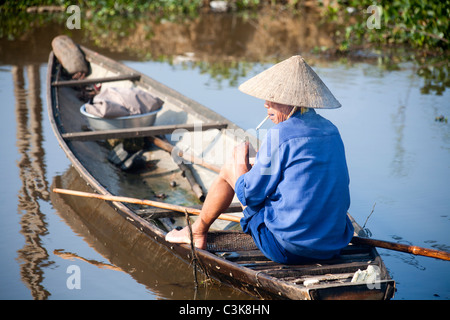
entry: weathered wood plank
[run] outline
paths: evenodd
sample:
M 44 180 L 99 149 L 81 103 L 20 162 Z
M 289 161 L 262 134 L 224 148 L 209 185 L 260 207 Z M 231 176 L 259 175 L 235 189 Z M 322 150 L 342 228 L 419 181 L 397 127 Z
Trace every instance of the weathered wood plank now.
M 83 86 L 93 84 L 110 82 L 128 80 L 132 81 L 136 81 L 140 80 L 141 76 L 140 74 L 123 74 L 125 75 L 114 76 L 110 77 L 86 79 L 78 80 L 56 81 L 52 82 L 52 86 L 60 87 L 67 86 Z
M 322 282 L 346 281 L 350 282 L 354 274 L 353 272 L 349 273 L 329 274 L 322 275 L 318 275 L 314 276 L 308 275 L 302 276 L 299 278 L 294 278 L 291 280 L 287 279 L 283 279 L 286 281 L 290 281 L 297 284 L 302 284 L 304 281 L 309 280 L 316 280 Z
M 342 263 L 334 265 L 318 265 L 307 267 L 302 266 L 298 267 L 294 266 L 290 266 L 289 268 L 265 269 L 266 268 L 251 268 L 254 270 L 263 271 L 268 274 L 277 278 L 292 277 L 299 277 L 307 275 L 311 276 L 316 275 L 332 274 L 345 273 L 356 272 L 358 269 L 365 270 L 370 263 L 367 261 L 360 261 L 358 262 Z
M 159 135 L 170 134 L 177 130 L 195 131 L 197 130 L 222 129 L 227 127 L 227 123 L 213 123 L 209 124 L 188 124 L 166 125 L 147 127 L 132 128 L 109 130 L 65 133 L 61 135 L 66 140 L 89 141 L 95 140 L 118 139 L 145 137 Z

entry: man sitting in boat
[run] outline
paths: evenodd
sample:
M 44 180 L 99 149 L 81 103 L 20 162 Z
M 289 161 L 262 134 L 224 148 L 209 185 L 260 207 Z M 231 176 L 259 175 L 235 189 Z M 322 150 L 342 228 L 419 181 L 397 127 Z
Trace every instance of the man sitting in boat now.
M 316 113 L 314 108 L 337 108 L 341 106 L 318 76 L 300 56 L 294 56 L 275 65 L 242 84 L 239 89 L 245 93 L 264 100 L 269 119 L 276 124 L 269 131 L 257 155 L 255 163 L 252 167 L 249 162 L 249 144 L 245 143 L 236 147 L 231 158 L 222 168 L 218 177 L 213 183 L 205 200 L 200 217 L 191 225 L 195 247 L 206 249 L 206 235 L 212 223 L 230 205 L 235 193 L 245 209 L 241 224 L 243 231 L 252 235 L 255 243 L 265 256 L 274 261 L 285 264 L 297 264 L 313 259 L 329 259 L 338 254 L 342 248 L 346 247 L 353 235 L 353 228 L 347 214 L 350 202 L 349 189 L 349 178 L 344 148 L 338 129 L 332 123 Z M 181 230 L 173 230 L 167 234 L 166 240 L 170 242 L 183 243 L 190 243 L 189 230 L 185 228 Z

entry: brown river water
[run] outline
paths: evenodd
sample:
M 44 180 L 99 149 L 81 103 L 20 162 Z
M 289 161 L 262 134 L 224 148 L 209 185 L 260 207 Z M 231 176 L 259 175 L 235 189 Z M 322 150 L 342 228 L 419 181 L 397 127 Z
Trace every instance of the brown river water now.
M 297 17 L 264 15 L 258 18 L 233 15 L 202 15 L 190 21 L 136 22 L 131 29 L 117 26 L 110 28 L 83 27 L 79 30 L 68 30 L 63 21 L 37 23 L 13 39 L 0 38 L 0 135 L 1 139 L 0 176 L 1 223 L 0 230 L 0 299 L 145 299 L 149 300 L 194 299 L 250 299 L 254 298 L 230 288 L 216 284 L 202 285 L 196 292 L 191 268 L 156 244 L 143 241 L 133 228 L 116 232 L 81 218 L 80 205 L 63 203 L 50 192 L 51 187 L 64 181 L 80 186 L 84 182 L 75 174 L 52 132 L 46 110 L 46 69 L 51 40 L 57 35 L 64 33 L 71 35 L 76 41 L 142 72 L 216 111 L 245 129 L 255 128 L 265 115 L 262 101 L 243 95 L 237 88 L 239 84 L 279 60 L 294 54 L 303 54 L 308 61 L 343 105 L 342 109 L 319 112 L 338 126 L 344 140 L 351 179 L 351 214 L 362 226 L 365 222 L 373 238 L 450 251 L 450 123 L 435 118 L 450 116 L 450 91 L 440 84 L 430 86 L 430 81 L 418 75 L 419 66 L 413 63 L 398 63 L 395 68 L 386 68 L 383 58 L 375 54 L 362 54 L 356 59 L 333 59 L 309 54 L 313 48 L 333 45 L 328 24 L 318 26 L 315 16 Z M 449 262 L 382 249 L 378 249 L 391 275 L 397 282 L 396 300 L 448 300 L 450 296 L 450 266 Z M 73 287 L 70 277 L 74 269 L 81 271 L 80 287 Z M 136 246 L 130 255 L 130 245 Z

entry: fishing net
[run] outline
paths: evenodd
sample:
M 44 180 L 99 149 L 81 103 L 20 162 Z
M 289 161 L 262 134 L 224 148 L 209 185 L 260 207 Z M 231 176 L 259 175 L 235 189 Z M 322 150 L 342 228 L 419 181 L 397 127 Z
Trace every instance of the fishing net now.
M 214 252 L 228 252 L 243 251 L 258 250 L 251 236 L 242 232 L 238 231 L 212 231 L 208 232 L 207 239 L 207 250 Z

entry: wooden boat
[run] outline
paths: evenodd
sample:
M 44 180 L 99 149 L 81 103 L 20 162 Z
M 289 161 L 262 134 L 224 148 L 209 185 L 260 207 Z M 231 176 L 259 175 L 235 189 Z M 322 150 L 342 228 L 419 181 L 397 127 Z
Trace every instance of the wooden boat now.
M 90 72 L 86 78 L 77 82 L 63 78 L 62 67 L 51 51 L 49 58 L 47 80 L 47 97 L 50 122 L 59 143 L 75 169 L 89 187 L 100 195 L 114 195 L 153 200 L 192 207 L 201 207 L 201 200 L 217 173 L 208 163 L 219 165 L 222 159 L 237 142 L 249 139 L 254 142 L 255 138 L 246 134 L 242 129 L 211 110 L 137 71 L 81 46 L 86 59 L 90 65 Z M 119 202 L 108 202 L 125 221 L 134 226 L 143 234 L 184 260 L 191 262 L 193 255 L 208 277 L 225 283 L 259 298 L 270 299 L 390 299 L 394 295 L 395 283 L 390 277 L 382 260 L 374 247 L 351 244 L 335 259 L 302 265 L 282 265 L 268 260 L 254 246 L 248 236 L 241 232 L 238 223 L 218 220 L 211 227 L 207 250 L 192 249 L 190 245 L 165 242 L 165 234 L 176 226 L 185 226 L 187 221 L 185 215 L 175 211 L 132 205 Z M 82 131 L 88 125 L 79 108 L 86 102 L 82 98 L 83 88 L 93 83 L 102 83 L 103 86 L 137 87 L 163 100 L 164 104 L 153 127 L 125 129 L 109 131 Z M 108 160 L 112 147 L 104 141 L 112 137 L 127 139 L 134 137 L 152 136 L 163 135 L 186 154 L 201 155 L 202 159 L 190 164 L 179 165 L 173 161 L 172 153 L 148 143 L 140 154 L 145 161 L 145 165 L 137 170 L 123 170 Z M 374 282 L 352 282 L 353 275 L 359 270 L 365 270 L 372 265 L 378 272 Z M 238 217 L 242 215 L 238 202 L 230 206 L 229 215 Z M 363 231 L 353 220 L 356 232 L 362 235 Z
M 61 220 L 65 222 L 77 236 L 81 237 L 90 247 L 103 257 L 104 263 L 89 256 L 81 256 L 74 252 L 61 249 L 53 251 L 58 257 L 77 262 L 88 263 L 99 268 L 113 270 L 126 273 L 138 283 L 142 285 L 158 299 L 188 300 L 197 299 L 214 299 L 227 300 L 231 298 L 241 300 L 254 299 L 254 297 L 228 286 L 215 284 L 211 285 L 195 287 L 195 279 L 188 260 L 184 263 L 164 246 L 156 242 L 120 216 L 108 202 L 95 199 L 74 197 L 58 193 L 51 192 L 50 196 L 52 204 Z M 51 188 L 60 188 L 92 192 L 90 188 L 72 165 L 60 175 L 54 176 Z M 112 296 L 128 298 L 127 293 L 112 292 Z M 136 299 L 148 299 L 151 295 L 139 297 Z M 198 278 L 206 281 L 199 273 Z

